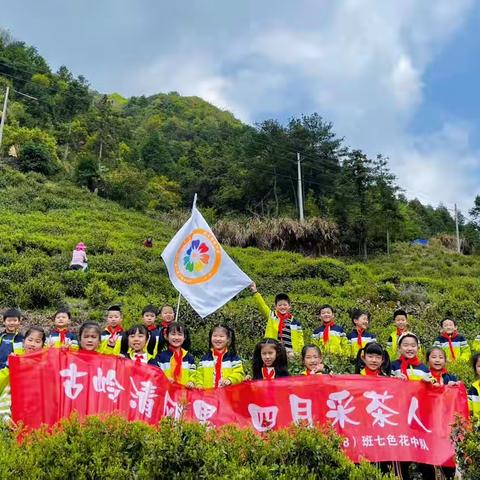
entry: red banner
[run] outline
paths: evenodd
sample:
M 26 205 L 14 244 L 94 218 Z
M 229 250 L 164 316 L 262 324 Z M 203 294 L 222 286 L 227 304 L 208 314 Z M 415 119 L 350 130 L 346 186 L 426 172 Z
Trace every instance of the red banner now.
M 10 357 L 12 401 L 12 414 L 14 421 L 24 423 L 27 427 L 36 428 L 43 424 L 51 425 L 75 411 L 82 415 L 119 412 L 130 420 L 141 420 L 154 425 L 165 415 L 215 426 L 234 423 L 242 427 L 252 427 L 259 432 L 285 427 L 294 422 L 303 422 L 312 425 L 330 422 L 344 438 L 344 449 L 353 462 L 363 458 L 372 461 L 409 461 L 451 466 L 454 452 L 449 436 L 456 414 L 468 419 L 467 395 L 464 386 L 436 387 L 420 382 L 407 382 L 399 379 L 362 377 L 358 375 L 328 376 L 303 376 L 284 378 L 269 382 L 248 382 L 220 389 L 204 390 L 190 390 L 169 383 L 161 371 L 153 366 L 143 365 L 118 357 L 50 348 L 44 351 L 28 355 Z

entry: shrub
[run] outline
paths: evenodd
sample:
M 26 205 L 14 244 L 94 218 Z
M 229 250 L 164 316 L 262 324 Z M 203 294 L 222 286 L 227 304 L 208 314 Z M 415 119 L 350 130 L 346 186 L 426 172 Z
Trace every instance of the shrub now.
M 456 454 L 458 461 L 458 467 L 461 473 L 461 478 L 464 480 L 480 480 L 480 471 L 479 467 L 480 463 L 480 422 L 476 422 L 470 429 L 459 421 L 458 421 L 454 428 L 452 435 L 455 445 Z
M 47 147 L 40 143 L 34 143 L 32 140 L 22 145 L 19 153 L 20 169 L 25 172 L 32 171 L 47 175 L 52 175 L 58 170 L 58 166 L 54 161 Z
M 91 282 L 85 290 L 85 295 L 89 305 L 92 307 L 106 307 L 116 298 L 117 294 L 114 290 L 110 288 L 108 284 L 102 280 L 95 280 Z
M 36 309 L 42 309 L 48 307 L 55 307 L 62 303 L 65 296 L 65 290 L 62 284 L 50 277 L 37 277 L 28 279 L 24 284 L 16 285 L 12 288 L 16 294 L 16 304 L 23 308 Z
M 129 422 L 116 416 L 102 418 L 90 417 L 81 422 L 75 418 L 63 421 L 51 434 L 42 431 L 29 434 L 20 446 L 4 427 L 0 431 L 0 475 L 2 479 L 24 478 L 42 480 L 84 479 L 123 480 L 187 479 L 196 480 L 222 479 L 243 480 L 263 480 L 304 478 L 308 479 L 351 480 L 392 478 L 383 475 L 373 466 L 363 462 L 357 467 L 345 457 L 340 448 L 342 440 L 330 430 L 294 427 L 260 436 L 249 429 L 240 429 L 232 426 L 210 430 L 198 424 L 178 422 L 163 420 L 156 428 L 140 422 Z

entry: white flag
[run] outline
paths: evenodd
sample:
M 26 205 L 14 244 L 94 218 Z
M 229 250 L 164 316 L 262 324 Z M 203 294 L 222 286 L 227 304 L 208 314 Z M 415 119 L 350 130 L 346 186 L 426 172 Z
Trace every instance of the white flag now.
M 201 213 L 194 207 L 190 218 L 176 234 L 166 247 L 161 255 L 167 267 L 170 279 L 174 286 L 202 318 L 212 313 L 222 306 L 242 290 L 252 283 L 251 279 L 238 267 L 222 248 Z

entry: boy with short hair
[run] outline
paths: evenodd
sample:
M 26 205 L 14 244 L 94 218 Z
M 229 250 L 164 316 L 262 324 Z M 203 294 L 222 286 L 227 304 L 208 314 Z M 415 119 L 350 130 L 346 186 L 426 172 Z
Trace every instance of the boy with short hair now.
M 123 318 L 120 306 L 114 305 L 107 309 L 107 315 L 106 319 L 107 325 L 101 336 L 101 343 L 98 351 L 103 354 L 118 355 L 122 354 L 121 348 L 124 331 L 121 325 Z
M 74 349 L 78 349 L 78 342 L 77 335 L 69 329 L 71 322 L 71 314 L 69 310 L 65 308 L 60 308 L 54 315 L 54 324 L 55 328 L 51 331 L 46 341 L 46 345 L 59 348 L 64 347 L 69 347 Z
M 370 313 L 360 310 L 354 310 L 352 317 L 352 322 L 355 328 L 347 336 L 348 347 L 347 348 L 347 353 L 351 358 L 356 359 L 359 350 L 365 347 L 366 344 L 377 340 L 376 339 L 375 335 L 367 331 L 369 325 L 370 317 Z
M 333 307 L 327 304 L 320 306 L 319 313 L 319 318 L 322 322 L 321 326 L 314 330 L 312 337 L 312 342 L 318 346 L 319 346 L 322 352 L 343 355 L 347 350 L 348 344 L 344 330 L 341 326 L 334 324 L 335 316 Z
M 408 316 L 406 311 L 402 309 L 396 309 L 393 314 L 393 322 L 396 328 L 391 334 L 388 340 L 386 345 L 389 356 L 391 360 L 398 358 L 397 350 L 397 346 L 398 338 L 404 333 L 408 331 Z
M 470 347 L 466 338 L 458 333 L 455 322 L 452 318 L 446 316 L 440 323 L 440 330 L 441 334 L 434 342 L 433 346 L 438 347 L 445 351 L 447 357 L 447 361 L 452 362 L 459 360 L 466 361 L 466 362 L 470 361 L 471 355 Z
M 291 303 L 288 295 L 282 293 L 275 296 L 275 309 L 270 309 L 260 294 L 257 290 L 256 284 L 253 281 L 250 288 L 257 306 L 264 317 L 267 321 L 264 337 L 275 339 L 283 344 L 290 359 L 296 354 L 300 355 L 304 344 L 303 332 L 301 324 L 291 313 Z
M 7 364 L 8 356 L 13 353 L 17 354 L 22 353 L 23 349 L 22 343 L 25 337 L 19 333 L 21 324 L 22 314 L 18 309 L 8 309 L 3 314 L 3 321 L 5 329 L 0 336 L 0 369 L 6 368 Z

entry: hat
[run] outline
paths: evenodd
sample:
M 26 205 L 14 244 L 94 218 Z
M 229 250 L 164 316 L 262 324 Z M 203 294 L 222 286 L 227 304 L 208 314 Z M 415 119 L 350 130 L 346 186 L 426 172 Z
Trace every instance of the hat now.
M 76 245 L 75 250 L 80 250 L 82 251 L 86 249 L 86 245 L 82 242 L 81 242 Z

